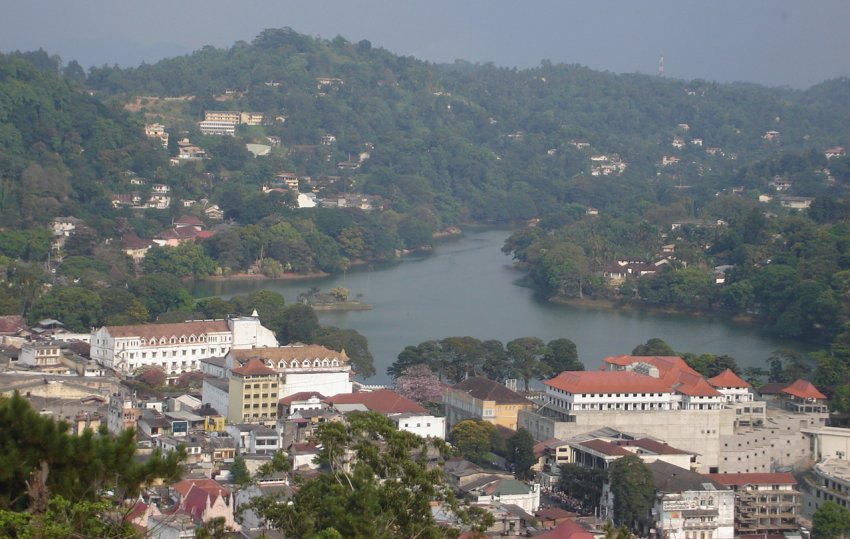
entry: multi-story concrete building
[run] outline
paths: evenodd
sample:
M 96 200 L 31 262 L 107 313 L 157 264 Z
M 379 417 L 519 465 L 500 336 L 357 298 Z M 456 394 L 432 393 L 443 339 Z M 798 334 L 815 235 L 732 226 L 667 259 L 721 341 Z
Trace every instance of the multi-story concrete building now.
M 225 356 L 225 365 L 230 371 L 252 359 L 257 359 L 278 373 L 280 382 L 278 399 L 301 392 L 316 391 L 327 397 L 342 393 L 350 393 L 352 389 L 351 378 L 353 374 L 347 355 L 344 351 L 338 352 L 320 345 L 309 345 L 298 344 L 279 347 L 249 347 L 245 346 L 235 347 Z
M 617 356 L 605 359 L 604 371 L 565 372 L 546 382 L 543 406 L 535 411 L 520 411 L 518 425 L 529 430 L 538 441 L 553 438 L 566 440 L 587 432 L 606 427 L 663 440 L 673 446 L 698 455 L 697 468 L 706 472 L 718 465 L 720 436 L 733 434 L 734 410 L 725 406 L 726 396 L 707 381 L 678 357 L 654 357 Z
M 801 427 L 823 425 L 826 408 L 821 395 L 809 382 L 799 381 L 786 387 L 775 408 L 768 409 L 766 403 L 755 400 L 746 384 L 729 371 L 707 381 L 678 357 L 651 357 L 617 356 L 605 359 L 604 371 L 582 372 L 565 372 L 546 382 L 546 393 L 541 407 L 534 411 L 520 411 L 519 426 L 528 429 L 538 441 L 553 438 L 565 440 L 606 426 L 640 436 L 650 436 L 697 455 L 696 470 L 704 472 L 769 472 L 780 466 L 804 466 L 808 453 L 808 438 L 799 431 Z
M 483 377 L 472 377 L 446 389 L 443 398 L 446 409 L 446 428 L 450 430 L 456 423 L 466 419 L 473 419 L 484 420 L 496 425 L 512 429 L 517 429 L 517 414 L 522 410 L 531 410 L 535 405 L 523 396 L 503 385 Z
M 175 377 L 182 373 L 199 370 L 200 359 L 225 355 L 232 349 L 240 349 L 256 347 L 277 347 L 278 343 L 272 331 L 262 326 L 256 313 L 249 317 L 232 317 L 225 320 L 209 320 L 167 324 L 149 324 L 122 326 L 105 326 L 95 330 L 91 338 L 91 357 L 103 366 L 128 375 L 144 367 L 159 367 L 171 377 Z
M 735 532 L 737 536 L 757 535 L 761 536 L 782 534 L 799 531 L 800 493 L 796 488 L 797 482 L 792 473 L 725 473 L 723 474 L 706 474 L 709 479 L 731 488 L 735 494 Z
M 652 475 L 657 497 L 652 512 L 655 520 L 654 527 L 657 538 L 702 539 L 731 539 L 735 536 L 734 529 L 735 493 L 729 488 L 704 476 L 660 460 L 646 464 Z M 604 503 L 603 506 L 611 507 L 610 503 Z M 604 488 L 606 495 L 611 492 Z
M 736 420 L 747 417 L 749 407 L 751 422 L 737 421 L 733 434 L 720 437 L 719 471 L 726 473 L 767 473 L 783 468 L 808 469 L 817 459 L 815 432 L 824 426 L 828 417 L 826 397 L 809 382 L 804 380 L 798 380 L 777 391 L 776 397 L 768 401 L 756 401 L 736 404 L 734 409 L 744 412 L 735 416 Z
M 205 120 L 198 123 L 199 129 L 203 135 L 224 136 L 235 136 L 236 124 L 232 122 L 212 120 Z
M 233 369 L 230 374 L 228 391 L 229 395 L 227 413 L 227 421 L 235 423 L 262 422 L 275 422 L 277 418 L 277 405 L 279 398 L 279 379 L 277 371 L 267 367 L 260 359 L 251 359 L 243 365 Z
M 815 465 L 804 477 L 801 486 L 803 494 L 802 514 L 810 519 L 825 501 L 832 501 L 846 509 L 850 509 L 850 460 L 835 458 L 826 458 Z

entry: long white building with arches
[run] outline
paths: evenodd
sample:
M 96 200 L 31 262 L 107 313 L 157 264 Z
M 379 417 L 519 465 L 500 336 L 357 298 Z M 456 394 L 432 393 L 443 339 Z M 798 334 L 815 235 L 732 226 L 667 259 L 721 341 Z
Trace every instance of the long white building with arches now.
M 165 324 L 145 324 L 121 326 L 104 326 L 93 331 L 91 338 L 91 358 L 101 365 L 126 375 L 130 375 L 143 368 L 152 367 L 160 368 L 171 378 L 186 372 L 199 371 L 201 359 L 224 356 L 233 349 L 244 349 L 268 347 L 277 347 L 279 344 L 272 331 L 262 326 L 256 312 L 251 316 L 214 320 L 204 320 Z

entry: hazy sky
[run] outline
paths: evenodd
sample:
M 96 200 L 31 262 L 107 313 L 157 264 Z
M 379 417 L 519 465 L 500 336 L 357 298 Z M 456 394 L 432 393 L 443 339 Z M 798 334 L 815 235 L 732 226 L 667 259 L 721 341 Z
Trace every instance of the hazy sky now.
M 107 63 L 128 66 L 186 53 L 208 45 L 227 47 L 237 40 L 251 41 L 263 28 L 288 26 L 301 33 L 329 39 L 339 34 L 352 41 L 365 39 L 394 53 L 437 62 L 451 62 L 457 59 L 523 68 L 539 65 L 542 59 L 622 73 L 657 73 L 659 56 L 663 53 L 667 77 L 690 79 L 697 78 L 723 82 L 738 81 L 803 88 L 831 78 L 850 75 L 850 0 L 396 0 L 92 0 L 0 0 L 0 51 L 44 49 L 67 60 L 76 59 L 85 67 Z

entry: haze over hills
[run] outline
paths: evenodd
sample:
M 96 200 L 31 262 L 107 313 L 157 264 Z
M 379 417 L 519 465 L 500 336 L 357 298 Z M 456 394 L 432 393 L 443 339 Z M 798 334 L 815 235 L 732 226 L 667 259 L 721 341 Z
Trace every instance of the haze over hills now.
M 201 49 L 205 45 L 222 47 L 257 34 L 263 28 L 289 26 L 304 34 L 329 38 L 340 35 L 352 41 L 366 39 L 395 53 L 440 63 L 452 63 L 455 59 L 521 68 L 537 67 L 543 59 L 619 73 L 656 74 L 660 55 L 664 55 L 667 75 L 672 78 L 754 82 L 772 86 L 808 87 L 825 80 L 850 74 L 845 30 L 850 24 L 850 7 L 842 0 L 822 0 L 814 6 L 792 0 L 741 3 L 671 2 L 656 0 L 634 3 L 616 0 L 563 2 L 548 0 L 536 2 L 532 9 L 518 2 L 473 0 L 459 4 L 445 0 L 413 1 L 397 5 L 379 0 L 359 1 L 356 9 L 339 0 L 311 3 L 264 0 L 253 2 L 249 8 L 237 9 L 220 0 L 173 3 L 157 0 L 141 3 L 94 0 L 72 8 L 55 0 L 38 0 L 7 5 L 0 26 L 0 51 L 44 49 L 69 61 L 75 58 L 85 67 L 119 64 L 126 68 Z M 227 13 L 225 25 L 220 14 Z
M 144 271 L 201 277 L 216 272 L 343 272 L 353 261 L 391 259 L 401 251 L 431 246 L 435 234 L 465 222 L 518 223 L 541 218 L 539 228 L 505 247 L 529 268 L 536 287 L 548 296 L 634 297 L 696 308 L 752 309 L 771 288 L 747 282 L 769 260 L 784 260 L 791 268 L 803 257 L 820 284 L 804 291 L 807 296 L 829 290 L 833 297 L 820 311 L 767 324 L 783 334 L 831 339 L 844 318 L 833 316 L 835 295 L 843 293 L 831 276 L 845 269 L 843 223 L 850 176 L 843 148 L 850 145 L 850 79 L 835 79 L 804 91 L 598 72 L 582 66 L 549 63 L 525 71 L 459 62 L 441 66 L 374 47 L 368 40 L 318 39 L 282 28 L 265 30 L 254 39 L 133 68 L 101 67 L 85 71 L 76 61 L 62 65 L 43 51 L 2 57 L 0 122 L 4 139 L 0 224 L 28 230 L 7 257 L 47 257 L 36 238 L 56 216 L 83 218 L 90 233 L 86 244 L 74 246 L 74 255 L 91 256 L 97 241 L 135 235 L 146 240 L 162 235 L 186 211 L 215 224 L 204 211 L 214 204 L 231 224 L 201 238 L 177 262 L 166 250 L 146 259 Z M 657 253 L 675 222 L 730 222 L 729 232 L 689 232 L 678 239 L 689 246 L 676 252 L 693 277 L 711 282 L 711 268 L 725 265 L 742 269 L 735 277 L 756 288 L 732 299 L 717 287 L 693 297 L 672 297 L 614 287 L 599 279 L 615 257 L 648 257 Z M 230 136 L 203 135 L 198 124 L 215 110 L 254 119 L 230 127 Z M 827 251 L 802 252 L 792 245 L 811 232 L 808 227 L 828 227 Z M 107 278 L 111 261 L 86 268 L 98 283 L 125 284 L 126 272 Z M 801 220 L 799 212 L 780 203 L 780 196 L 803 197 L 817 222 Z M 144 137 L 143 124 L 163 124 L 168 144 Z M 320 207 L 295 209 L 296 189 L 321 201 Z M 816 305 L 801 298 L 775 304 L 779 312 L 792 305 Z M 266 146 L 265 155 L 253 158 L 245 144 Z M 85 264 L 61 271 L 78 279 Z M 558 261 L 539 255 L 560 252 Z M 578 287 L 565 278 L 579 275 Z

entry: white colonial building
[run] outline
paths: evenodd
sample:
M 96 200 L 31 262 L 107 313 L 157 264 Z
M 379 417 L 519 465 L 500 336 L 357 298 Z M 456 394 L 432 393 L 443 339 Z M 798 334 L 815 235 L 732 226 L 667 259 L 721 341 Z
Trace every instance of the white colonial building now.
M 159 367 L 171 377 L 187 372 L 199 370 L 201 359 L 225 355 L 234 348 L 275 347 L 279 344 L 272 331 L 262 326 L 255 312 L 249 317 L 235 317 L 224 320 L 208 320 L 166 324 L 149 324 L 122 326 L 105 326 L 95 330 L 91 337 L 91 358 L 106 367 L 125 374 L 131 374 L 144 367 Z
M 243 365 L 252 359 L 259 359 L 268 367 L 278 372 L 280 378 L 279 399 L 298 393 L 314 391 L 328 397 L 342 393 L 352 393 L 351 379 L 353 375 L 346 351 L 338 352 L 320 345 L 293 344 L 288 346 L 261 348 L 234 347 L 225 357 L 226 368 L 230 371 Z

